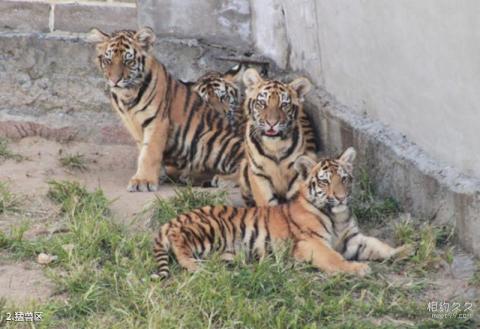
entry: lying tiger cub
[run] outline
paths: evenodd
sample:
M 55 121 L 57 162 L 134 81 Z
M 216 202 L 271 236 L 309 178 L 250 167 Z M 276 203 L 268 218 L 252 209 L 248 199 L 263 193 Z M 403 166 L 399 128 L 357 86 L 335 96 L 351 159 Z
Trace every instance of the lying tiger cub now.
M 369 271 L 369 265 L 351 260 L 382 260 L 411 250 L 408 244 L 395 249 L 375 238 L 366 236 L 360 233 L 356 220 L 346 205 L 351 185 L 353 162 L 357 152 L 352 148 L 348 148 L 339 158 L 326 160 L 316 163 L 306 156 L 300 156 L 293 166 L 305 179 L 298 193 L 289 203 L 271 207 L 249 208 L 238 208 L 226 206 L 209 206 L 181 215 L 162 226 L 154 246 L 154 254 L 159 266 L 158 276 L 165 277 L 169 276 L 168 259 L 168 251 L 172 250 L 180 265 L 190 271 L 195 271 L 198 267 L 197 257 L 202 258 L 212 252 L 220 252 L 223 260 L 231 260 L 236 253 L 243 250 L 260 258 L 264 257 L 270 247 L 275 253 L 286 240 L 293 240 L 293 257 L 298 261 L 312 262 L 315 267 L 328 273 L 343 272 L 364 275 Z

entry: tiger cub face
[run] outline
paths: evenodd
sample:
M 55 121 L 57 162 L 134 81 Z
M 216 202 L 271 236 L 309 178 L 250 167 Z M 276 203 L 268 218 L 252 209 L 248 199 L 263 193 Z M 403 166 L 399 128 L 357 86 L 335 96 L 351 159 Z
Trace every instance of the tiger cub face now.
M 353 162 L 356 156 L 355 148 L 351 147 L 344 151 L 342 155 L 336 159 L 323 160 L 317 164 L 310 158 L 306 156 L 300 156 L 295 163 L 295 168 L 305 179 L 302 191 L 307 200 L 319 209 L 328 206 L 329 208 L 347 206 L 349 196 L 351 191 L 352 181 Z
M 197 82 L 193 86 L 193 90 L 199 94 L 205 102 L 206 102 L 216 110 L 231 120 L 235 119 L 238 113 L 241 113 L 240 104 L 240 91 L 238 85 L 238 80 L 241 75 L 243 66 L 241 64 L 234 67 L 225 73 L 215 72 L 209 72 L 199 78 Z
M 149 55 L 149 53 L 155 40 L 155 33 L 149 28 L 142 28 L 136 32 L 131 30 L 126 30 L 115 32 L 110 35 L 97 29 L 92 29 L 89 34 L 88 41 L 96 43 L 97 59 L 97 64 L 107 80 L 108 83 L 111 88 L 130 88 L 138 86 L 142 83 L 144 76 L 146 59 Z
M 311 88 L 311 84 L 308 79 L 302 77 L 295 80 L 288 84 L 275 80 L 264 80 L 255 69 L 252 68 L 245 71 L 243 78 L 246 89 L 246 106 L 245 111 L 248 116 L 254 130 L 258 132 L 263 136 L 269 138 L 283 137 L 288 136 L 293 127 L 297 124 L 299 110 L 303 102 L 303 98 Z

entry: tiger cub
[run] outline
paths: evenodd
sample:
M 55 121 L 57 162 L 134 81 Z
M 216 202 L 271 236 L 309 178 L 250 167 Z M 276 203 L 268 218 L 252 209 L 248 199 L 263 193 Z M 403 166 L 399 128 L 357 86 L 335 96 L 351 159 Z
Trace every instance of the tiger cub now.
M 245 156 L 241 164 L 239 180 L 243 198 L 247 206 L 259 206 L 274 205 L 288 201 L 297 191 L 301 176 L 292 167 L 295 160 L 302 155 L 306 155 L 316 160 L 315 146 L 309 145 L 309 141 L 315 140 L 312 129 L 305 126 L 305 114 L 303 108 L 303 98 L 311 88 L 310 82 L 305 78 L 299 78 L 287 84 L 274 80 L 263 80 L 255 69 L 248 69 L 243 77 L 246 88 L 245 112 L 248 118 L 245 136 Z
M 241 104 L 241 91 L 239 87 L 239 84 L 245 68 L 244 64 L 238 64 L 226 72 L 222 73 L 214 71 L 208 72 L 201 76 L 196 82 L 188 83 L 192 86 L 193 90 L 201 96 L 203 100 L 228 119 L 230 126 L 243 131 L 241 127 L 244 125 L 245 118 L 242 111 Z
M 219 72 L 215 71 L 208 72 L 202 76 L 195 82 L 186 82 L 186 84 L 192 86 L 195 91 L 211 106 L 228 118 L 230 125 L 239 131 L 244 133 L 245 131 L 248 118 L 244 110 L 244 96 L 239 86 L 242 76 L 249 65 L 243 64 L 238 64 L 223 74 Z M 316 153 L 318 148 L 315 138 L 315 134 L 312 126 L 311 121 L 306 112 L 303 112 L 300 116 L 300 124 L 302 125 L 306 138 L 306 149 L 312 153 Z M 269 73 L 264 67 L 260 75 L 265 78 Z
M 154 191 L 158 188 L 160 172 L 168 167 L 174 168 L 183 175 L 197 177 L 204 175 L 230 175 L 238 172 L 240 162 L 243 157 L 243 136 L 230 127 L 226 118 L 206 104 L 196 92 L 170 75 L 163 64 L 157 61 L 151 51 L 156 37 L 151 28 L 143 28 L 137 31 L 125 30 L 108 34 L 96 29 L 91 30 L 88 38 L 90 42 L 96 43 L 97 64 L 109 83 L 111 104 L 138 145 L 139 151 L 137 171 L 130 181 L 127 188 L 130 192 L 143 191 Z
M 194 82 L 190 81 L 181 81 L 199 95 L 207 105 L 215 110 L 223 117 L 228 120 L 229 125 L 229 129 L 233 129 L 236 133 L 243 137 L 244 133 L 245 119 L 240 105 L 241 93 L 239 84 L 245 68 L 244 64 L 237 64 L 225 73 L 214 71 L 207 72 Z M 235 186 L 238 180 L 238 172 L 228 175 L 220 175 L 193 177 L 189 171 L 182 171 L 173 166 L 165 166 L 164 170 L 165 178 L 173 179 L 180 183 L 186 184 L 201 185 L 205 187 L 230 187 Z
M 270 207 L 248 208 L 238 208 L 226 206 L 209 206 L 181 215 L 162 226 L 154 244 L 154 255 L 159 265 L 158 276 L 169 277 L 168 254 L 171 250 L 180 265 L 190 271 L 195 271 L 199 267 L 197 258 L 204 258 L 212 252 L 219 252 L 223 259 L 230 260 L 237 252 L 244 251 L 249 255 L 261 258 L 271 251 L 276 253 L 286 240 L 294 242 L 292 251 L 295 261 L 310 262 L 319 269 L 328 273 L 343 272 L 364 275 L 370 270 L 367 264 L 352 261 L 381 260 L 397 255 L 409 253 L 411 248 L 408 244 L 395 249 L 375 238 L 363 235 L 359 230 L 356 220 L 349 210 L 347 203 L 351 187 L 353 163 L 356 153 L 353 148 L 349 148 L 339 158 L 320 161 L 317 165 L 310 157 L 300 156 L 293 166 L 304 178 L 301 188 L 289 203 Z

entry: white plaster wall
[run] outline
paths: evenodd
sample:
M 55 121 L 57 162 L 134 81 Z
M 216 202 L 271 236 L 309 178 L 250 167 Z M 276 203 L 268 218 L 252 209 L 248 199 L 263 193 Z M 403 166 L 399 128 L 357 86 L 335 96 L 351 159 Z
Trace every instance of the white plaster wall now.
M 376 119 L 406 135 L 407 139 L 416 143 L 437 160 L 457 168 L 469 175 L 480 177 L 480 0 L 398 0 L 394 1 L 368 0 L 300 0 L 296 1 L 280 0 L 252 0 L 253 35 L 258 47 L 262 48 L 262 39 L 257 36 L 266 34 L 266 30 L 281 23 L 285 25 L 269 36 L 268 51 L 276 61 L 284 53 L 287 58 L 279 62 L 281 67 L 290 68 L 306 72 L 316 84 L 323 86 L 341 102 L 354 110 Z M 269 7 L 275 10 L 278 22 L 267 21 Z
M 162 37 L 166 36 L 180 38 L 196 38 L 203 39 L 210 42 L 232 46 L 239 48 L 248 50 L 251 42 L 251 21 L 250 0 L 138 0 L 137 1 L 138 26 L 151 26 L 157 34 Z

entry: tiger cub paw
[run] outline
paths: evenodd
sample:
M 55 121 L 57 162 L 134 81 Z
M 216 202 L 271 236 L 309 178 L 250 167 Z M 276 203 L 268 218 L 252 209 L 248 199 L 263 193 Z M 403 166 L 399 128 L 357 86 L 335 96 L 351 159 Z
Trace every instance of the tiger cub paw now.
M 403 245 L 394 249 L 391 257 L 397 259 L 402 259 L 407 258 L 411 256 L 415 253 L 415 247 L 411 244 L 406 244 L 404 245 Z
M 133 177 L 129 182 L 128 186 L 127 187 L 127 191 L 132 192 L 154 192 L 158 190 L 158 179 L 153 180 L 151 179 L 142 179 Z
M 225 189 L 237 187 L 237 183 L 231 180 L 225 179 L 223 176 L 219 175 L 215 175 L 211 180 L 207 181 L 202 184 L 203 187 L 211 187 Z
M 361 277 L 362 277 L 370 273 L 371 271 L 369 264 L 357 262 L 353 262 L 351 263 L 352 269 L 352 273 Z

